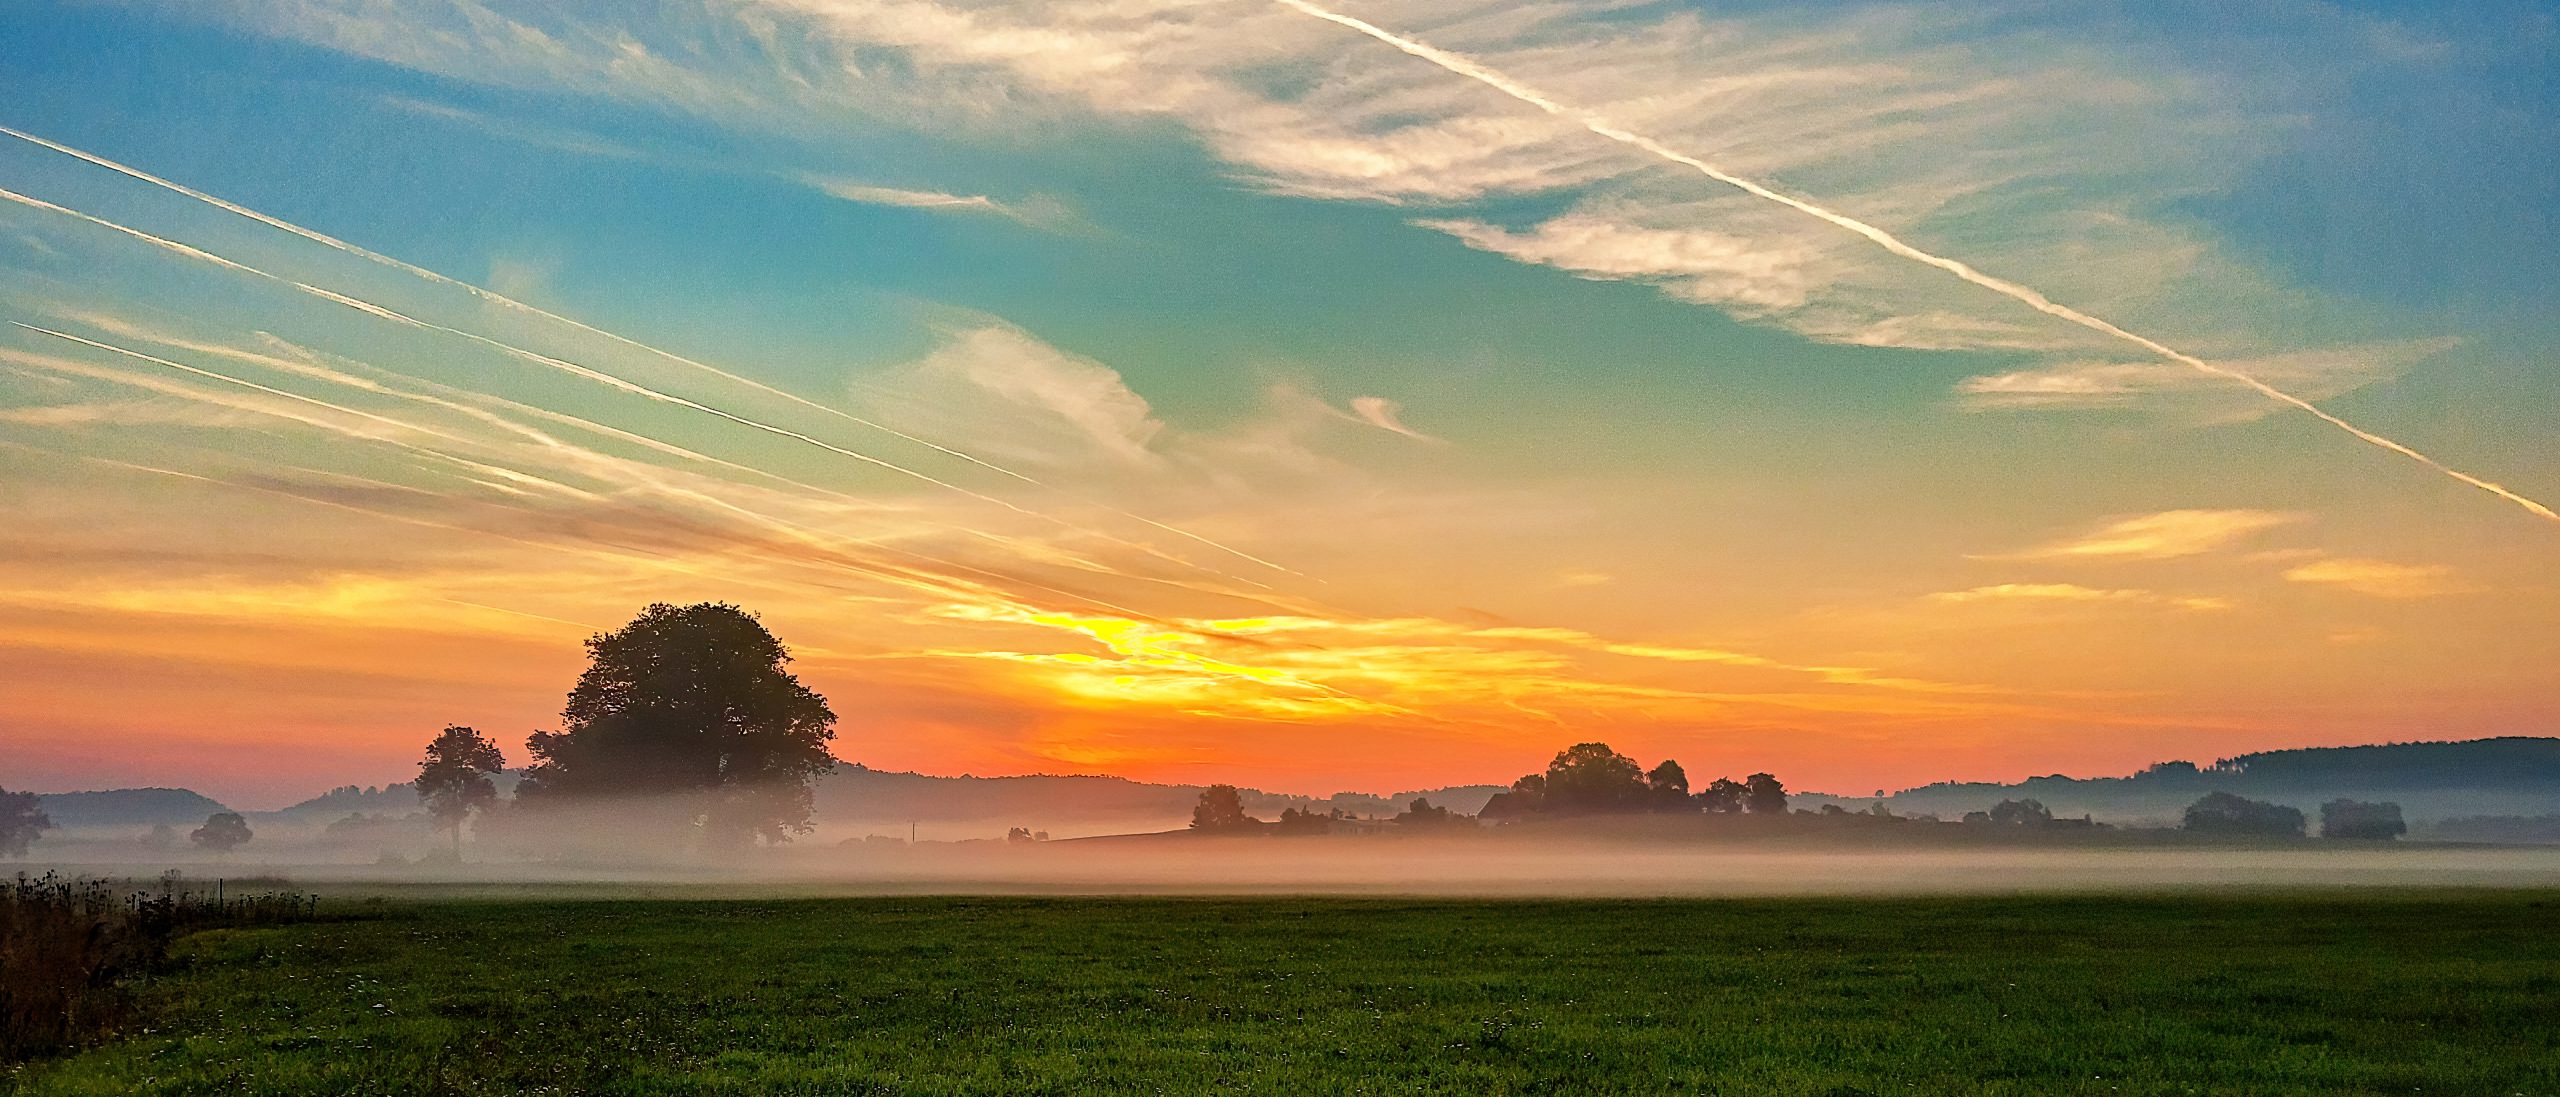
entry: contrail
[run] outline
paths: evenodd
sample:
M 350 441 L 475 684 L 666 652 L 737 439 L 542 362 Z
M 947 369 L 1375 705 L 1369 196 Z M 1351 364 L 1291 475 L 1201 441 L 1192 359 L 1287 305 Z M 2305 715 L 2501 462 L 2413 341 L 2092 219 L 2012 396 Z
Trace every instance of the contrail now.
M 734 513 L 750 521 L 782 531 L 828 554 L 825 563 L 852 567 L 882 581 L 947 597 L 962 589 L 1001 599 L 1003 594 L 983 584 L 972 583 L 907 567 L 897 568 L 844 555 L 826 542 L 830 536 L 915 560 L 1025 586 L 1138 619 L 1146 618 L 1140 611 L 1082 593 L 887 544 L 873 538 L 827 534 L 696 492 L 641 477 L 641 482 L 651 490 Z M 61 331 L 12 320 L 6 322 L 18 328 L 332 412 L 376 422 L 396 430 L 412 431 L 470 446 L 472 441 L 413 423 L 323 401 L 139 351 Z M 592 502 L 602 497 L 521 471 L 492 465 L 395 439 L 367 436 L 371 439 L 479 472 L 551 488 Z M 282 492 L 290 497 L 460 532 L 487 532 Z M 256 489 L 250 485 L 158 469 L 149 470 Z M 548 435 L 502 422 L 495 425 L 526 431 L 548 443 Z M 461 406 L 429 397 L 412 397 L 462 411 Z M 810 563 L 767 552 L 767 556 L 788 563 Z M 510 510 L 523 509 L 476 500 L 484 505 Z M 284 416 L 298 422 L 313 422 L 297 416 Z
M 639 384 L 617 376 L 477 334 L 423 320 L 365 300 L 282 276 L 186 244 L 0 187 L 0 199 L 68 216 L 133 238 L 156 247 L 229 270 L 268 280 L 395 324 L 450 335 L 629 394 L 686 408 L 865 463 L 1004 509 L 1115 543 L 1162 560 L 1267 590 L 1269 586 L 1173 556 L 1151 546 L 1092 529 L 857 451 Z M 1125 578 L 1146 578 L 1115 572 Z
M 1301 13 L 1349 28 L 1453 73 L 1477 81 L 1544 112 L 1573 122 L 1596 135 L 1693 170 L 1715 181 L 1787 207 L 1863 237 L 1893 255 L 1942 270 L 1963 281 L 2012 299 L 2037 311 L 2138 347 L 2169 361 L 2246 386 L 2268 398 L 2310 414 L 2364 442 L 2408 458 L 2453 479 L 2506 500 L 2547 521 L 2560 523 L 2560 512 L 2500 485 L 2452 468 L 2401 443 L 2366 430 L 2249 375 L 2208 362 L 2051 299 L 2031 287 L 1984 273 L 1963 262 L 1925 251 L 1880 228 L 1728 172 L 1646 136 L 1616 126 L 1596 114 L 1566 104 L 1474 60 L 1391 32 L 1374 24 L 1299 0 L 1274 0 Z
M 462 445 L 471 445 L 469 440 L 428 427 L 324 401 L 92 339 L 10 319 L 9 325 L 28 331 L 153 364 L 339 414 L 375 422 L 398 431 L 410 431 Z M 593 493 L 516 470 L 488 464 L 395 438 L 360 435 L 364 437 L 462 467 L 466 470 L 539 487 L 575 497 L 594 498 Z M 296 421 L 333 430 L 311 420 L 269 412 Z
M 439 273 L 263 213 L 142 170 L 0 124 L 1 133 L 159 187 L 330 248 L 531 315 L 539 317 L 704 372 L 794 404 L 879 431 L 1028 484 L 1047 487 L 1042 481 L 976 456 L 747 378 L 673 352 L 664 350 Z M 1107 511 L 1267 568 L 1304 577 L 1301 572 L 1195 533 L 1105 504 L 1094 503 Z

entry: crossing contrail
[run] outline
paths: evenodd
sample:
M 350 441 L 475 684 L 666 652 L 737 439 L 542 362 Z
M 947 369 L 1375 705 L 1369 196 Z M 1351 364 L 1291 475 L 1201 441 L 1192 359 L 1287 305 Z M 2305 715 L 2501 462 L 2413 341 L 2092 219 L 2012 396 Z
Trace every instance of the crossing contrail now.
M 701 371 L 742 386 L 833 417 L 867 427 L 1028 484 L 1047 487 L 1042 481 L 970 454 L 751 379 L 521 301 L 508 296 L 289 222 L 142 170 L 2 124 L 1 133 L 159 187 L 324 246 L 526 314 L 532 315 Z M 1302 577 L 1304 573 L 1187 530 L 1106 504 L 1092 503 L 1106 511 L 1270 569 Z
M 1897 257 L 1937 268 L 1963 281 L 2005 296 L 2037 311 L 2118 340 L 2199 372 L 2237 383 L 2279 403 L 2304 411 L 2364 442 L 2415 461 L 2454 480 L 2497 496 L 2547 521 L 2560 523 L 2560 512 L 2501 485 L 2454 469 L 2408 446 L 2362 428 L 2245 373 L 2211 363 L 2056 301 L 2031 287 L 1981 272 L 1966 263 L 1917 248 L 1883 229 L 1721 169 L 1639 133 L 1621 128 L 1589 111 L 1570 106 L 1473 59 L 1405 37 L 1358 18 L 1334 12 L 1304 0 L 1274 0 L 1286 7 L 1358 32 L 1457 75 L 1474 80 L 1544 112 L 1574 122 L 1595 135 L 1695 171 L 1715 181 L 1823 221 L 1864 238 Z
M 851 567 L 881 581 L 947 597 L 957 592 L 1004 598 L 997 588 L 942 572 L 881 564 L 844 553 L 831 542 L 843 541 L 955 571 L 961 571 L 1063 597 L 1135 619 L 1150 619 L 1143 612 L 1088 594 L 885 543 L 881 539 L 827 533 L 699 492 L 640 477 L 639 482 L 651 491 L 736 515 L 750 523 L 778 532 L 826 554 L 814 561 L 768 551 L 761 554 L 784 563 Z M 319 409 L 465 445 L 473 441 L 425 426 L 320 400 L 76 334 L 11 320 L 6 322 L 18 328 Z M 588 501 L 601 500 L 598 495 L 515 469 L 489 464 L 391 438 L 363 435 L 370 440 L 402 448 L 479 473 L 546 488 Z M 481 421 L 555 445 L 556 441 L 539 432 L 487 414 Z M 384 389 L 386 393 L 468 413 L 474 410 L 439 398 Z M 316 426 L 321 424 L 297 415 L 271 410 L 265 413 Z M 466 532 L 488 532 L 427 521 L 432 526 Z M 508 504 L 471 500 L 485 506 L 523 511 Z M 287 496 L 344 507 L 348 506 L 287 492 Z M 724 465 L 731 463 L 677 449 L 694 457 Z M 824 489 L 785 480 L 807 490 L 837 495 Z M 391 515 L 386 512 L 349 507 L 365 513 Z M 238 482 L 189 477 L 240 486 Z
M 1177 557 L 1150 546 L 1076 524 L 878 457 L 633 382 L 621 377 L 471 332 L 422 320 L 378 304 L 260 269 L 205 250 L 48 201 L 0 188 L 0 199 L 71 217 L 127 236 L 175 254 L 276 283 L 397 325 L 444 334 L 478 343 L 514 357 L 649 400 L 671 404 L 794 441 L 905 476 L 1022 515 L 1102 539 L 1167 562 L 1266 590 L 1265 584 Z M 971 529 L 977 535 L 1001 541 L 1009 540 Z M 1112 570 L 1123 578 L 1148 579 Z

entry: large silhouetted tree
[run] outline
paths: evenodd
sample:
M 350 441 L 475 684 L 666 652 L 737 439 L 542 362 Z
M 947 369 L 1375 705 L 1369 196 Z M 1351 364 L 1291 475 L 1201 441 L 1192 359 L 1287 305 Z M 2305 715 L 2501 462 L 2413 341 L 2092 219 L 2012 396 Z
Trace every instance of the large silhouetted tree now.
M 209 815 L 204 825 L 190 833 L 190 840 L 199 847 L 215 853 L 225 853 L 249 842 L 254 834 L 241 814 L 230 812 L 217 812 Z
M 496 802 L 497 790 L 489 775 L 502 771 L 505 759 L 497 746 L 474 729 L 459 725 L 447 727 L 426 745 L 418 776 L 413 782 L 430 816 L 450 832 L 455 858 L 460 857 L 462 828 L 472 813 Z
M 51 820 L 41 809 L 39 797 L 30 791 L 10 792 L 0 789 L 0 856 L 15 858 L 25 856 L 36 838 L 44 831 L 53 827 Z
M 790 653 L 751 613 L 721 602 L 684 606 L 653 604 L 625 627 L 587 640 L 591 663 L 569 694 L 560 732 L 536 732 L 527 743 L 534 760 L 518 793 L 529 802 L 616 797 L 670 798 L 691 808 L 691 816 L 714 841 L 780 841 L 811 830 L 812 781 L 835 764 L 827 749 L 836 717 L 825 700 L 787 671 Z
M 1252 829 L 1259 822 L 1245 814 L 1239 791 L 1235 786 L 1220 784 L 1205 787 L 1198 800 L 1192 817 L 1191 828 L 1205 832 L 1231 832 Z
M 1691 800 L 1689 782 L 1684 770 L 1677 761 L 1666 759 L 1645 774 L 1649 808 L 1654 811 L 1677 812 L 1689 812 L 1698 810 L 1697 805 Z
M 1602 742 L 1579 743 L 1558 753 L 1550 763 L 1545 774 L 1544 809 L 1554 813 L 1588 813 L 1642 809 L 1648 793 L 1643 771 L 1634 759 L 1618 753 Z
M 1753 814 L 1784 814 L 1787 809 L 1788 793 L 1780 781 L 1770 773 L 1754 773 L 1744 781 L 1743 799 L 1747 810 Z

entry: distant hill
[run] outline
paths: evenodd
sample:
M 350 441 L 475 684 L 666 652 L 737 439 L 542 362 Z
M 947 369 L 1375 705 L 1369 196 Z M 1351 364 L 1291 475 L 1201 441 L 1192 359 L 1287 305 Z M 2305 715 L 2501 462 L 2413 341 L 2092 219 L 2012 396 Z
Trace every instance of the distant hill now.
M 402 781 L 376 786 L 344 785 L 320 795 L 262 815 L 301 821 L 333 821 L 354 814 L 401 816 L 424 809 L 413 785 Z M 522 770 L 507 770 L 492 775 L 492 782 L 502 797 L 511 795 L 522 774 Z
M 39 796 L 39 807 L 58 828 L 165 825 L 190 828 L 201 825 L 210 814 L 229 810 L 225 805 L 190 790 L 165 788 L 140 788 L 43 794 Z
M 2412 822 L 2467 816 L 2540 815 L 2560 812 L 2560 738 L 2506 737 L 2488 739 L 2281 750 L 2239 755 L 2201 766 L 2185 761 L 2164 762 L 2125 777 L 2075 778 L 2055 775 L 2006 784 L 1946 782 L 1905 790 L 1885 798 L 1890 809 L 1902 814 L 1935 813 L 1951 818 L 2013 798 L 2036 798 L 2058 815 L 2092 815 L 2105 822 L 2174 822 L 2190 802 L 2218 790 L 2288 804 L 2316 817 L 2318 804 L 2340 797 L 2398 802 Z M 1867 797 L 1826 798 L 1852 807 L 1871 802 Z

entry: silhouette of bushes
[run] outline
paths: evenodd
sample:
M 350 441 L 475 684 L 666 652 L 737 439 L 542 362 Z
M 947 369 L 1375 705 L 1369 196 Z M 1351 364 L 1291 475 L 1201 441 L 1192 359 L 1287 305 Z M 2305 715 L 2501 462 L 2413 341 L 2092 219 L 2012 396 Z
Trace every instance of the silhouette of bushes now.
M 0 1062 L 15 1062 L 79 1046 L 111 1031 L 128 1018 L 131 1008 L 129 981 L 163 964 L 170 944 L 183 934 L 203 928 L 276 924 L 307 920 L 316 915 L 316 897 L 277 889 L 278 880 L 243 881 L 255 890 L 244 890 L 217 880 L 211 891 L 187 888 L 174 872 L 147 889 L 100 880 L 66 879 L 53 872 L 33 879 L 22 873 L 0 891 Z

